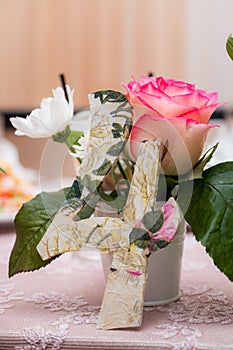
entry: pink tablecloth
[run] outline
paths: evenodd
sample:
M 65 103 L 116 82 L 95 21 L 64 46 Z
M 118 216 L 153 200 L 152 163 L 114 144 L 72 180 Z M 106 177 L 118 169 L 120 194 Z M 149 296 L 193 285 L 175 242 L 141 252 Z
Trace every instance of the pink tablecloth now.
M 5 350 L 10 349 L 21 350 L 98 349 L 171 349 L 175 350 L 184 349 L 188 350 L 201 349 L 233 349 L 233 284 L 213 266 L 211 259 L 207 257 L 203 249 L 194 239 L 190 233 L 186 236 L 183 262 L 181 292 L 180 300 L 167 306 L 158 306 L 145 309 L 144 313 L 143 324 L 140 329 L 103 331 L 96 328 L 96 322 L 104 289 L 104 278 L 98 253 L 91 254 L 82 252 L 66 254 L 53 262 L 50 266 L 35 272 L 20 274 L 8 280 L 7 273 L 7 268 L 9 256 L 15 237 L 13 233 L 0 233 L 0 349 Z

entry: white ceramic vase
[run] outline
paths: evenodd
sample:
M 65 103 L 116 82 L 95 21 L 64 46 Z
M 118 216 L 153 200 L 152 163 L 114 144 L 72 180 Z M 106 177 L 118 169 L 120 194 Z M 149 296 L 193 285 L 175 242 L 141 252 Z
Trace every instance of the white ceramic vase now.
M 166 304 L 179 299 L 179 295 L 180 281 L 182 258 L 184 238 L 186 233 L 186 222 L 183 220 L 180 225 L 180 227 L 174 239 L 168 246 L 153 254 L 149 257 L 148 266 L 148 276 L 144 299 L 145 306 L 161 305 Z M 101 254 L 104 275 L 106 282 L 111 265 L 112 257 L 113 256 L 105 254 Z

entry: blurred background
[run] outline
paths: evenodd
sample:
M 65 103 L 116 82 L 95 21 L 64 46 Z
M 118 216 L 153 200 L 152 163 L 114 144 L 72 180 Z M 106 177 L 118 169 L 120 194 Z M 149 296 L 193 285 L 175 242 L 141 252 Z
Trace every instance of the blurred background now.
M 233 0 L 93 0 L 0 0 L 0 110 L 2 115 L 1 122 L 6 126 L 9 116 L 24 115 L 40 105 L 41 98 L 51 96 L 51 89 L 60 85 L 59 74 L 64 73 L 68 84 L 75 89 L 75 110 L 88 106 L 87 94 L 93 91 L 104 89 L 114 89 L 122 91 L 121 83 L 129 81 L 132 75 L 137 78 L 150 71 L 157 75 L 184 80 L 195 84 L 199 88 L 219 92 L 219 101 L 227 101 L 224 113 L 220 112 L 216 115 L 221 117 L 227 114 L 227 127 L 221 135 L 229 144 L 219 157 L 224 160 L 231 158 L 233 152 L 231 120 L 231 107 L 233 100 L 233 63 L 228 56 L 225 49 L 225 43 L 229 34 L 233 32 Z M 55 152 L 64 152 L 47 145 L 47 140 L 35 140 L 24 137 L 16 137 L 10 127 L 2 128 L 2 134 L 16 146 L 19 153 L 21 164 L 39 170 L 45 150 L 54 159 Z M 64 154 L 62 170 L 66 176 L 71 176 L 74 172 L 72 160 Z M 56 173 L 57 169 L 48 171 Z

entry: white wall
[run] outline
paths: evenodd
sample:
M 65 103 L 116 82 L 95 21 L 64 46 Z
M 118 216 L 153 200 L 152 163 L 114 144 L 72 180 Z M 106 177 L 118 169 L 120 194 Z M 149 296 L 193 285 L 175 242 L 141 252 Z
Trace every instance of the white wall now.
M 185 70 L 185 76 L 189 81 L 194 82 L 201 88 L 219 92 L 219 101 L 233 102 L 233 63 L 228 56 L 225 49 L 225 43 L 229 34 L 233 32 L 233 0 L 186 0 L 186 15 L 185 20 L 186 24 L 185 43 L 185 56 L 184 60 Z

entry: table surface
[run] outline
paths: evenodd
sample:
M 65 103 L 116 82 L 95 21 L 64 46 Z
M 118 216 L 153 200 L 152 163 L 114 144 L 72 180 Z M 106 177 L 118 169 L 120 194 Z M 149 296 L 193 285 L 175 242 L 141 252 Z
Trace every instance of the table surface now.
M 201 245 L 197 243 L 191 233 L 186 235 L 181 280 L 181 297 L 179 301 L 167 305 L 144 308 L 143 325 L 137 329 L 115 330 L 100 330 L 95 327 L 104 291 L 104 278 L 102 270 L 100 257 L 99 253 L 81 252 L 65 254 L 45 268 L 32 272 L 19 274 L 9 279 L 7 275 L 9 255 L 15 240 L 15 233 L 3 231 L 0 235 L 0 349 L 5 350 L 11 349 L 18 350 L 103 349 L 171 349 L 175 350 L 214 349 L 233 349 L 233 284 L 222 273 L 217 270 Z

